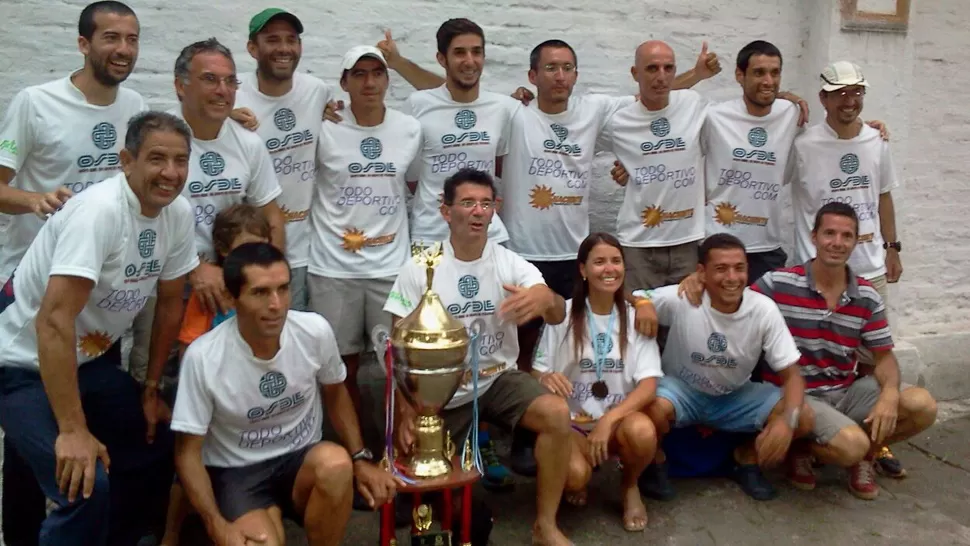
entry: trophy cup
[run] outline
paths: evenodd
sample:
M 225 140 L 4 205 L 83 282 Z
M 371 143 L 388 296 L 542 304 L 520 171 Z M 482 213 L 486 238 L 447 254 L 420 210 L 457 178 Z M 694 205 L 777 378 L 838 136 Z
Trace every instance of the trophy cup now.
M 455 446 L 438 415 L 455 394 L 465 373 L 465 359 L 469 348 L 470 338 L 463 324 L 449 314 L 432 288 L 434 269 L 441 260 L 441 245 L 421 251 L 412 249 L 415 260 L 425 267 L 427 287 L 415 309 L 395 325 L 390 337 L 394 377 L 403 395 L 417 413 L 415 420 L 415 439 L 411 454 L 402 461 L 405 474 L 418 479 L 437 478 L 451 473 Z

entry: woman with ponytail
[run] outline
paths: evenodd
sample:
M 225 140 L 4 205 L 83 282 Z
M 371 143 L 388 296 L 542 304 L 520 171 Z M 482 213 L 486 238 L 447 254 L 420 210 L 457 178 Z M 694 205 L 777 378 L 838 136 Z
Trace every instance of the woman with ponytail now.
M 538 346 L 532 372 L 548 390 L 567 399 L 574 428 L 565 497 L 572 505 L 586 505 L 587 488 L 593 469 L 604 463 L 611 455 L 619 457 L 622 467 L 623 526 L 628 531 L 643 531 L 647 523 L 647 515 L 637 483 L 637 478 L 654 456 L 657 442 L 654 425 L 642 410 L 654 400 L 658 376 L 662 375 L 659 351 L 655 340 L 638 334 L 634 328 L 635 310 L 625 299 L 623 253 L 619 243 L 611 234 L 593 233 L 584 240 L 578 252 L 579 273 L 572 297 L 566 304 L 568 320 L 558 325 L 546 325 Z

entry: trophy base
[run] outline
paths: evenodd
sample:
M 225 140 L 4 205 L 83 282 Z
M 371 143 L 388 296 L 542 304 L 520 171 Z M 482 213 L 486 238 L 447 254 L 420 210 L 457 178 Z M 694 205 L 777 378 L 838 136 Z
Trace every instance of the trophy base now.
M 420 534 L 415 534 L 411 535 L 411 546 L 452 546 L 452 535 L 451 531 L 442 531 L 440 532 L 428 532 Z
M 454 456 L 454 447 L 449 434 L 445 431 L 442 418 L 435 416 L 418 416 L 415 422 L 415 442 L 413 454 L 404 461 L 405 473 L 410 477 L 422 479 L 437 478 L 449 474 L 453 469 L 450 459 Z

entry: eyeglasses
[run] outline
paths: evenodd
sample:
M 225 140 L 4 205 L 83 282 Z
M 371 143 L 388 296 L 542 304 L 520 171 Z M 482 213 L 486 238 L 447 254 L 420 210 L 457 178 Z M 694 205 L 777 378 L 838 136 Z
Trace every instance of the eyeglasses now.
M 471 199 L 465 199 L 457 202 L 457 205 L 462 208 L 468 210 L 473 210 L 476 206 L 480 206 L 483 211 L 488 211 L 494 207 L 494 202 L 489 200 L 478 201 Z
M 861 98 L 866 95 L 865 89 L 848 90 L 845 89 L 829 92 L 829 95 L 832 96 L 838 97 L 842 99 L 850 98 Z
M 210 89 L 218 88 L 219 84 L 224 83 L 228 89 L 237 89 L 241 82 L 237 79 L 235 75 L 222 78 L 220 78 L 211 73 L 206 73 L 198 77 L 199 81 L 202 82 L 203 86 Z
M 576 71 L 576 66 L 570 63 L 560 64 L 554 64 L 550 63 L 542 66 L 543 71 L 551 74 L 559 71 L 560 70 L 568 74 L 572 73 Z

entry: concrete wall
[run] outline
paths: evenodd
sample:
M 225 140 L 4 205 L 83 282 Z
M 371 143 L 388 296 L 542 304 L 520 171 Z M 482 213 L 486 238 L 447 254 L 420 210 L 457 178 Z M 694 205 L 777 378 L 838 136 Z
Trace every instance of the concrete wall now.
M 508 91 L 525 84 L 529 50 L 538 42 L 553 37 L 567 39 L 578 51 L 581 77 L 577 92 L 635 93 L 629 70 L 635 46 L 649 38 L 665 39 L 674 47 L 682 70 L 693 65 L 703 39 L 722 56 L 725 71 L 714 80 L 700 84 L 696 89 L 719 101 L 739 95 L 733 76 L 733 58 L 739 48 L 752 39 L 766 39 L 778 45 L 785 55 L 784 86 L 809 99 L 814 124 L 824 116 L 817 98 L 817 74 L 826 62 L 846 57 L 862 64 L 872 85 L 863 116 L 891 124 L 896 162 L 904 184 L 895 196 L 905 272 L 901 283 L 891 288 L 894 327 L 919 365 L 956 361 L 970 346 L 959 334 L 970 326 L 970 229 L 965 221 L 970 188 L 962 169 L 970 157 L 966 144 L 970 133 L 963 97 L 970 81 L 962 23 L 970 19 L 970 3 L 963 0 L 915 0 L 908 34 L 841 31 L 838 0 L 615 0 L 607 3 L 584 0 L 475 0 L 462 4 L 432 0 L 378 0 L 332 3 L 293 0 L 282 5 L 298 14 L 306 24 L 302 69 L 334 82 L 340 57 L 349 46 L 379 41 L 384 28 L 391 28 L 404 54 L 427 66 L 434 66 L 434 33 L 439 24 L 448 17 L 467 16 L 485 27 L 488 45 L 485 83 L 491 90 Z M 201 3 L 130 0 L 143 23 L 141 56 L 129 85 L 145 95 L 151 104 L 164 109 L 174 103 L 171 71 L 178 50 L 191 41 L 214 35 L 235 51 L 241 72 L 255 67 L 244 49 L 248 17 L 267 4 L 251 0 L 217 0 Z M 0 104 L 5 104 L 19 88 L 61 76 L 82 63 L 76 48 L 76 18 L 86 1 L 23 1 L 2 3 L 7 32 L 0 34 Z M 592 229 L 612 230 L 620 192 L 605 174 L 610 158 L 600 157 L 594 187 Z M 391 103 L 398 103 L 411 89 L 398 78 L 392 84 Z M 941 356 L 939 346 L 955 347 Z

